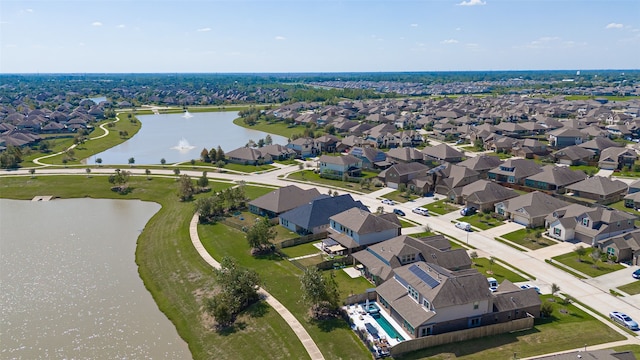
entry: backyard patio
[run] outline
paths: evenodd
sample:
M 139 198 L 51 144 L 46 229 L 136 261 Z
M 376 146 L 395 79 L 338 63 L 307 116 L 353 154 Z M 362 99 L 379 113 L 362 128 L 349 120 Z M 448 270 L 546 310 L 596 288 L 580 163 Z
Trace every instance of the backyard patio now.
M 350 317 L 353 329 L 357 332 L 366 336 L 366 344 L 374 353 L 375 357 L 383 357 L 389 355 L 389 349 L 400 342 L 404 341 L 411 338 L 401 327 L 398 323 L 382 310 L 377 302 L 372 301 L 370 302 L 350 305 L 343 307 Z

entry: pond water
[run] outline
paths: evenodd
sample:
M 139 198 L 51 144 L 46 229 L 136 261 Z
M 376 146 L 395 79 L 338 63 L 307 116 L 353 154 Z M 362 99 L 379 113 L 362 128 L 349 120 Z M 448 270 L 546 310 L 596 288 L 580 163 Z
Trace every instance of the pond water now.
M 104 152 L 97 154 L 86 161 L 90 164 L 95 164 L 95 159 L 101 158 L 103 164 L 128 164 L 128 160 L 133 157 L 136 164 L 159 164 L 163 157 L 167 163 L 187 162 L 193 159 L 198 160 L 202 150 L 220 147 L 226 152 L 242 147 L 251 140 L 257 141 L 266 137 L 267 133 L 244 128 L 233 124 L 233 120 L 239 116 L 237 112 L 200 112 L 197 113 L 146 115 L 137 115 L 138 119 L 142 122 L 142 128 L 135 136 L 123 143 Z M 284 145 L 288 142 L 283 136 L 271 135 L 273 142 Z M 121 121 L 128 121 L 125 116 Z
M 178 335 L 174 326 L 160 311 L 139 277 L 135 257 L 136 240 L 151 216 L 159 210 L 159 204 L 138 201 L 79 199 L 37 202 L 0 199 L 0 310 L 2 327 L 0 325 L 0 359 L 190 359 L 191 355 L 186 344 Z
M 94 103 L 99 104 L 100 102 L 107 101 L 107 98 L 103 96 L 99 96 L 101 97 L 96 97 L 88 98 L 88 99 L 93 101 Z

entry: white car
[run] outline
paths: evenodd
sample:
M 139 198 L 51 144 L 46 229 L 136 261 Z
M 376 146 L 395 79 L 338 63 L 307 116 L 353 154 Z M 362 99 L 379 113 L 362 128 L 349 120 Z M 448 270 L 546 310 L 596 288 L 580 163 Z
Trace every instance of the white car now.
M 421 207 L 417 207 L 412 209 L 412 212 L 418 214 L 425 216 L 428 216 L 428 209 Z
M 536 286 L 529 284 L 524 284 L 519 287 L 524 290 L 531 288 L 532 288 L 539 294 L 541 294 L 540 288 Z
M 471 231 L 471 227 L 469 223 L 465 222 L 459 222 L 455 224 L 455 228 L 456 227 L 463 230 L 467 231 Z
M 393 200 L 387 199 L 383 199 L 382 202 L 383 204 L 390 205 L 395 205 L 395 202 Z

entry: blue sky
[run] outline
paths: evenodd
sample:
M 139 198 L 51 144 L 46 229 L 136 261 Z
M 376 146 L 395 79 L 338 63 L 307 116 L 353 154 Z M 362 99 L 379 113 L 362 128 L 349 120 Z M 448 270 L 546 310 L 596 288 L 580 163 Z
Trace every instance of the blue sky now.
M 424 0 L 420 1 L 306 0 L 288 1 L 266 0 L 170 0 L 148 1 L 126 0 L 59 0 L 33 1 L 1 0 L 0 5 L 0 73 L 163 72 L 278 72 L 417 71 L 587 69 L 640 69 L 640 0 Z

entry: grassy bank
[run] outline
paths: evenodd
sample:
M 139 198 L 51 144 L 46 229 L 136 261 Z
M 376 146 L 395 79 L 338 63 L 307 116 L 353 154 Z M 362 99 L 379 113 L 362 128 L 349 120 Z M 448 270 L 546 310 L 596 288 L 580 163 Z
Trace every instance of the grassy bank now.
M 210 293 L 214 286 L 210 268 L 198 255 L 189 239 L 188 225 L 193 213 L 193 203 L 179 203 L 176 194 L 176 182 L 172 179 L 155 178 L 149 181 L 144 177 L 133 177 L 129 184 L 134 190 L 127 195 L 118 195 L 110 190 L 110 185 L 104 176 L 38 176 L 34 179 L 23 177 L 0 177 L 0 193 L 4 198 L 29 199 L 36 195 L 51 195 L 64 198 L 86 198 L 138 199 L 157 202 L 163 207 L 152 217 L 138 239 L 136 258 L 140 275 L 161 310 L 175 325 L 180 335 L 188 344 L 194 359 L 308 358 L 303 347 L 287 324 L 273 309 L 261 303 L 253 307 L 239 318 L 235 328 L 224 333 L 212 331 L 201 310 L 202 295 Z M 213 190 L 219 190 L 232 185 L 211 183 Z

